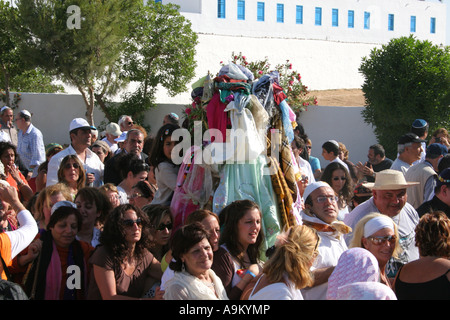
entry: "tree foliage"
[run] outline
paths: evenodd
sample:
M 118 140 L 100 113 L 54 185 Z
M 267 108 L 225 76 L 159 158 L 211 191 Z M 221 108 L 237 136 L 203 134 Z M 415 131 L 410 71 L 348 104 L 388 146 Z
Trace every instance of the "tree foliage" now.
M 42 69 L 36 68 L 28 63 L 23 57 L 19 45 L 20 41 L 15 32 L 15 27 L 18 22 L 18 9 L 10 6 L 8 2 L 0 1 L 0 28 L 2 31 L 0 34 L 0 74 L 2 94 L 0 98 L 8 105 L 14 107 L 17 102 L 16 97 L 12 102 L 10 99 L 10 91 L 23 92 L 64 92 L 64 87 L 53 83 L 53 78 L 46 74 Z
M 132 82 L 137 84 L 136 89 L 123 95 L 123 102 L 119 104 L 109 104 L 108 113 L 119 115 L 124 113 L 132 115 L 136 119 L 142 117 L 144 112 L 150 108 L 155 107 L 157 89 L 164 88 L 169 96 L 174 96 L 187 90 L 187 85 L 194 76 L 196 67 L 195 54 L 195 48 L 198 42 L 196 33 L 192 31 L 190 22 L 178 12 L 178 6 L 171 4 L 163 5 L 150 0 L 147 4 L 136 11 L 129 23 L 129 33 L 127 37 L 127 46 L 123 53 L 123 75 Z
M 429 41 L 421 41 L 410 36 L 393 39 L 387 44 L 372 50 L 369 57 L 364 57 L 359 70 L 365 78 L 362 88 L 365 96 L 366 106 L 362 112 L 363 120 L 374 127 L 374 132 L 379 142 L 385 147 L 387 156 L 396 158 L 397 142 L 399 137 L 409 131 L 413 121 L 418 118 L 427 120 L 430 124 L 430 131 L 440 127 L 450 127 L 450 60 L 449 47 L 445 47 L 434 45 Z
M 64 82 L 76 87 L 82 95 L 86 105 L 86 118 L 93 125 L 93 112 L 95 100 L 100 101 L 106 96 L 113 94 L 128 83 L 120 74 L 121 68 L 119 59 L 125 47 L 125 41 L 128 29 L 127 24 L 140 0 L 110 0 L 106 1 L 94 0 L 49 0 L 45 1 L 33 0 L 18 0 L 17 5 L 19 12 L 23 50 L 25 57 L 32 63 L 59 78 Z M 71 27 L 68 22 L 76 14 L 68 10 L 70 6 L 76 6 L 79 10 L 78 22 L 80 27 Z
M 143 0 L 45 0 L 18 0 L 23 46 L 26 56 L 33 64 L 58 77 L 64 82 L 77 88 L 82 95 L 87 108 L 86 115 L 88 121 L 93 125 L 93 110 L 96 103 L 109 121 L 116 121 L 121 114 L 129 114 L 138 119 L 144 111 L 154 106 L 155 94 L 158 86 L 165 87 L 171 96 L 186 90 L 186 85 L 194 75 L 195 63 L 194 58 L 197 39 L 188 22 L 177 11 L 177 6 L 151 2 L 144 6 Z M 69 28 L 69 22 L 78 13 L 67 10 L 73 7 L 78 8 L 79 27 Z M 123 103 L 113 103 L 112 98 L 122 94 Z M 136 90 L 130 92 L 130 83 L 136 84 Z

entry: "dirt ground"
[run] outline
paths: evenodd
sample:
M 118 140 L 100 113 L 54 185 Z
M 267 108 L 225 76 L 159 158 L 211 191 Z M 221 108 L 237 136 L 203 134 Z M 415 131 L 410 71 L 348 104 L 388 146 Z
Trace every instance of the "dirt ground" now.
M 317 97 L 319 107 L 320 106 L 364 106 L 364 97 L 363 93 L 361 89 L 336 89 L 334 90 L 314 90 L 310 91 L 310 95 Z

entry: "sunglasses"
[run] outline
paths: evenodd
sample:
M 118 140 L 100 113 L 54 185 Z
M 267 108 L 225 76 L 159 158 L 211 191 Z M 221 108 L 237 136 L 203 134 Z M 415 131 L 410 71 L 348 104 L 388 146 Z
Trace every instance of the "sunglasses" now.
M 135 223 L 136 223 L 138 227 L 142 226 L 142 219 L 140 218 L 135 219 L 137 220 L 130 219 L 126 219 L 121 222 L 125 227 L 133 227 Z
M 167 227 L 167 230 L 171 230 L 173 226 L 172 223 L 164 224 L 161 223 L 157 228 L 154 228 L 159 231 L 164 231 Z
M 374 237 L 372 236 L 367 238 L 371 240 L 373 244 L 379 246 L 377 245 L 382 245 L 388 242 L 392 245 L 395 244 L 396 240 L 396 236 L 395 235 L 391 236 L 379 237 Z
M 76 169 L 80 169 L 78 168 L 80 167 L 78 163 L 66 163 L 64 167 L 66 169 L 71 169 L 72 167 Z
M 341 180 L 344 181 L 348 178 L 345 177 L 333 177 L 332 179 L 335 181 Z
M 129 196 L 128 195 L 128 199 L 132 199 L 140 197 L 142 197 L 142 194 L 138 193 L 135 193 L 133 194 Z
M 134 122 L 133 121 L 129 121 L 128 124 L 129 125 L 134 125 Z

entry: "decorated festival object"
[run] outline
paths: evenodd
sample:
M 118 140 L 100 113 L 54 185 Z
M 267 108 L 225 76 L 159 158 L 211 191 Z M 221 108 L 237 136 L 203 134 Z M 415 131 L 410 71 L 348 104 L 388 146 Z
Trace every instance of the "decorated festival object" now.
M 171 207 L 174 214 L 175 229 L 183 225 L 188 215 L 198 209 L 208 209 L 220 215 L 221 210 L 235 200 L 249 199 L 258 204 L 262 213 L 262 227 L 265 237 L 262 252 L 273 245 L 278 234 L 286 227 L 301 224 L 300 212 L 303 204 L 298 185 L 301 179 L 301 174 L 291 148 L 296 124 L 296 115 L 287 101 L 287 97 L 280 83 L 279 72 L 275 70 L 255 78 L 252 72 L 244 66 L 232 62 L 223 66 L 214 78 L 210 73 L 193 84 L 192 102 L 184 111 L 185 120 L 183 127 L 188 129 L 192 137 L 199 134 L 203 137 L 201 145 L 193 145 L 188 151 L 180 168 Z

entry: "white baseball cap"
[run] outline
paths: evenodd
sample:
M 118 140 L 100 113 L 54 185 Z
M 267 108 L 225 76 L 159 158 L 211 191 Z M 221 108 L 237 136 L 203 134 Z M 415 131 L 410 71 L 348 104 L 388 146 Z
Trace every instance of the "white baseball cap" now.
M 128 131 L 123 131 L 119 137 L 113 140 L 117 142 L 122 142 L 126 140 L 127 134 Z
M 70 128 L 69 132 L 70 132 L 76 129 L 83 128 L 89 128 L 93 130 L 96 130 L 96 127 L 90 125 L 85 119 L 81 118 L 76 118 L 72 120 L 70 124 Z

